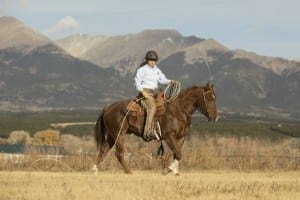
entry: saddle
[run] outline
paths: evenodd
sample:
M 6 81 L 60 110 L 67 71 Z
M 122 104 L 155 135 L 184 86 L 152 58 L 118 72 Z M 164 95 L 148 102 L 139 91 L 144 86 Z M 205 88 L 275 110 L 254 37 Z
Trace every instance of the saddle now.
M 134 116 L 139 116 L 147 114 L 145 109 L 142 105 L 141 102 L 142 100 L 138 97 L 135 99 L 131 100 L 127 106 L 127 110 L 130 111 L 129 114 L 129 115 Z M 157 92 L 159 93 L 155 93 L 154 95 L 156 107 L 156 112 L 155 116 L 160 116 L 164 114 L 166 110 L 164 103 L 164 93 L 162 92 Z

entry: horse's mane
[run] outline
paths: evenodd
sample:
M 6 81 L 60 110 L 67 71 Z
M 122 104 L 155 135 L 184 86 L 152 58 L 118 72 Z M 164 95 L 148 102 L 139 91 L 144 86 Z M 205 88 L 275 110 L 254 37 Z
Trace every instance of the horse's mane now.
M 179 96 L 177 97 L 180 98 L 188 96 L 194 96 L 195 92 L 195 90 L 202 88 L 203 86 L 194 85 L 189 87 L 188 87 L 180 92 Z

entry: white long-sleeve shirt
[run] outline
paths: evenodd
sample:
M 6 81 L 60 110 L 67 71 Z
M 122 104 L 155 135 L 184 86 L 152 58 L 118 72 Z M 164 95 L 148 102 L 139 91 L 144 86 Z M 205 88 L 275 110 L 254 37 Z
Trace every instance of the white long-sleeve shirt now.
M 166 84 L 170 83 L 171 80 L 167 79 L 165 75 L 162 72 L 157 66 L 154 66 L 153 68 L 146 64 L 138 69 L 135 78 L 135 84 L 136 88 L 138 91 L 142 91 L 144 89 L 157 89 L 158 87 L 158 83 L 162 84 Z

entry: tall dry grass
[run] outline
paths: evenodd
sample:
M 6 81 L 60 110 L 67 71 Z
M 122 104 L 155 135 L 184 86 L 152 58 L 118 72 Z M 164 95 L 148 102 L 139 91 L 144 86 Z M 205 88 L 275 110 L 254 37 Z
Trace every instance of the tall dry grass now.
M 182 149 L 183 155 L 182 161 L 180 161 L 180 169 L 184 170 L 211 169 L 217 170 L 221 169 L 236 170 L 299 170 L 300 158 L 300 151 L 298 147 L 293 145 L 290 140 L 270 141 L 272 140 L 259 140 L 254 138 L 244 137 L 240 138 L 232 137 L 222 137 L 200 136 L 194 134 L 187 137 Z M 62 156 L 58 155 L 46 156 L 48 155 L 42 155 L 38 152 L 28 149 L 27 155 L 23 156 L 15 157 L 11 155 L 4 155 L 0 156 L 0 170 L 50 170 L 54 171 L 61 170 L 85 171 L 90 169 L 94 162 L 96 154 L 95 144 L 93 138 L 87 138 L 81 139 L 74 136 L 62 136 L 60 144 L 66 151 L 67 155 Z M 172 155 L 165 144 L 166 153 L 163 158 L 157 157 L 156 153 L 160 143 L 156 142 L 146 143 L 141 141 L 141 139 L 134 136 L 127 136 L 126 147 L 127 152 L 125 158 L 129 165 L 134 170 L 159 170 L 168 165 L 172 159 Z M 119 170 L 120 166 L 114 155 L 115 150 L 111 150 L 106 157 L 104 161 L 100 166 L 100 170 Z

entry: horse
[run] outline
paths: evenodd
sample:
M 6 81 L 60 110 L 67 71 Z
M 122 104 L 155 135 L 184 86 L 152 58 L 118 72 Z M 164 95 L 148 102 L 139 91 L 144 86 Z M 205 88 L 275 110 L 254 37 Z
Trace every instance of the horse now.
M 195 85 L 187 88 L 179 93 L 178 97 L 171 102 L 165 103 L 165 111 L 163 115 L 156 117 L 160 125 L 161 133 L 161 139 L 164 140 L 172 152 L 174 160 L 172 162 L 167 168 L 168 172 L 172 172 L 176 175 L 179 174 L 178 165 L 179 167 L 179 162 L 182 158 L 181 148 L 185 138 L 191 125 L 191 119 L 196 110 L 200 111 L 209 121 L 217 122 L 218 118 L 218 115 L 216 103 L 216 96 L 213 84 L 207 83 L 206 85 L 202 86 Z M 116 151 L 115 155 L 123 168 L 125 173 L 131 174 L 132 173 L 124 159 L 124 143 L 126 134 L 134 134 L 139 137 L 143 137 L 143 126 L 144 128 L 146 114 L 142 116 L 133 116 L 127 115 L 128 113 L 127 107 L 131 100 L 123 100 L 104 107 L 97 120 L 95 127 L 95 138 L 97 145 L 97 149 L 98 153 L 96 159 L 94 170 L 98 171 L 99 164 L 103 161 L 105 156 L 112 147 L 116 145 Z

